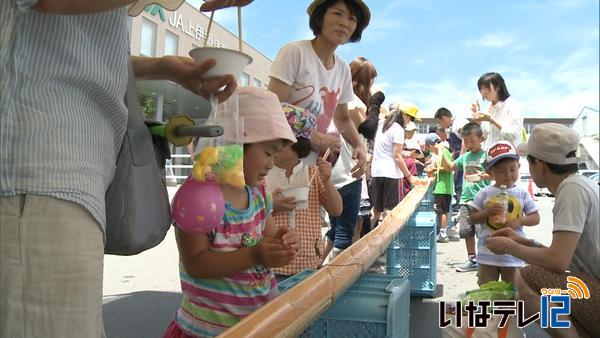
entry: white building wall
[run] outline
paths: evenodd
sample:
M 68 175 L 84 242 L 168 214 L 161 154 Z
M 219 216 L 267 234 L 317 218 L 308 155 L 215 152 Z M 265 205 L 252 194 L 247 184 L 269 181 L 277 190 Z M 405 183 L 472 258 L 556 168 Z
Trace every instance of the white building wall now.
M 599 127 L 600 122 L 599 115 L 600 115 L 598 110 L 588 107 L 584 107 L 581 111 L 576 119 L 573 124 L 573 129 L 576 130 L 581 137 L 598 137 L 599 133 Z
M 178 36 L 178 56 L 189 56 L 189 51 L 194 48 L 203 46 L 204 39 L 209 21 L 209 17 L 186 2 L 177 10 L 173 12 L 158 8 L 154 5 L 149 6 L 137 17 L 132 18 L 131 29 L 131 41 L 130 46 L 132 55 L 140 55 L 142 22 L 144 19 L 152 22 L 157 25 L 155 48 L 155 56 L 164 56 L 165 44 L 165 36 L 167 31 Z M 268 77 L 272 61 L 250 45 L 243 43 L 242 51 L 252 57 L 253 62 L 243 70 L 249 75 L 249 85 L 254 85 L 260 83 L 262 87 L 266 87 L 268 83 Z M 212 47 L 219 47 L 238 50 L 238 35 L 229 31 L 214 21 L 209 36 L 208 45 Z

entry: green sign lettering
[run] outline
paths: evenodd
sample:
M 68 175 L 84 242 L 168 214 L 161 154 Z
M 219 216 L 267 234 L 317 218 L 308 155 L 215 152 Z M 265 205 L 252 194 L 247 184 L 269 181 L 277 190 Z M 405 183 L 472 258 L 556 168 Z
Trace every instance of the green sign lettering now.
M 151 15 L 156 16 L 157 12 L 162 21 L 164 22 L 165 20 L 165 16 L 163 7 L 159 5 L 155 4 L 151 5 L 150 5 L 145 8 L 144 11 L 149 12 Z

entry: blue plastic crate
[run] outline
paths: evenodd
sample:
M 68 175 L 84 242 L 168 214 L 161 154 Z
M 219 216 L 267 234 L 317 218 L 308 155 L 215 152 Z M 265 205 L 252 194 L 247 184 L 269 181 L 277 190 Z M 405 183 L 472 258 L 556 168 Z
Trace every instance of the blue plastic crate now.
M 410 279 L 411 284 L 411 295 L 418 296 L 432 297 L 435 293 L 436 283 L 436 216 L 434 212 L 416 212 L 407 222 L 404 227 L 400 232 L 392 241 L 386 252 L 386 274 L 392 276 L 396 276 Z
M 320 317 L 316 320 L 302 333 L 301 337 L 394 337 L 409 338 L 410 283 L 408 279 L 376 274 L 365 274 L 356 282 Z M 315 270 L 306 270 L 279 283 L 279 292 L 284 292 L 309 276 Z
M 431 183 L 428 188 L 428 189 L 420 203 L 418 207 L 417 208 L 417 212 L 422 211 L 433 211 L 433 207 L 435 202 L 435 199 L 433 193 L 433 189 L 435 185 L 434 183 Z

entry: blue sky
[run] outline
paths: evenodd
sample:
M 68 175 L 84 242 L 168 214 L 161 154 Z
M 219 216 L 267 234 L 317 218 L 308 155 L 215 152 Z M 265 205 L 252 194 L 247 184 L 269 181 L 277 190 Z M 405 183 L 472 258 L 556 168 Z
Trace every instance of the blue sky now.
M 480 99 L 476 84 L 480 75 L 491 70 L 503 74 L 511 95 L 523 104 L 525 117 L 575 117 L 584 105 L 599 109 L 599 0 L 505 0 L 501 1 L 433 0 L 401 0 L 397 1 L 367 0 L 372 13 L 371 23 L 364 32 L 361 42 L 339 47 L 337 52 L 347 63 L 360 55 L 373 61 L 379 73 L 375 86 L 386 94 L 386 104 L 398 101 L 411 101 L 416 103 L 424 116 L 432 116 L 437 108 L 444 106 L 459 114 L 467 114 L 472 101 Z M 289 0 L 257 0 L 243 9 L 243 39 L 273 60 L 280 47 L 289 41 L 312 38 L 305 9 L 311 1 Z M 237 13 L 235 9 L 226 9 L 215 13 L 215 20 L 237 35 Z M 187 0 L 197 7 L 201 0 Z

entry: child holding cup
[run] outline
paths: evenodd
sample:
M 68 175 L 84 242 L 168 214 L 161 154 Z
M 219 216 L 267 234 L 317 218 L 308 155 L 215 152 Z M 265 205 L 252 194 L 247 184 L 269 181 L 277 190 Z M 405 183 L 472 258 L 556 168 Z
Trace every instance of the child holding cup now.
M 342 200 L 331 179 L 332 165 L 322 158 L 318 158 L 316 165 L 308 165 L 301 160 L 311 152 L 310 140 L 316 121 L 316 116 L 309 111 L 299 107 L 283 103 L 283 108 L 289 123 L 298 141 L 283 148 L 275 160 L 275 165 L 265 178 L 267 189 L 273 193 L 274 202 L 273 217 L 275 225 L 283 227 L 294 227 L 299 235 L 302 247 L 294 259 L 288 265 L 275 269 L 276 277 L 281 280 L 309 268 L 313 269 L 318 267 L 322 262 L 323 245 L 321 231 L 320 209 L 321 205 L 331 215 L 339 215 L 342 210 Z

